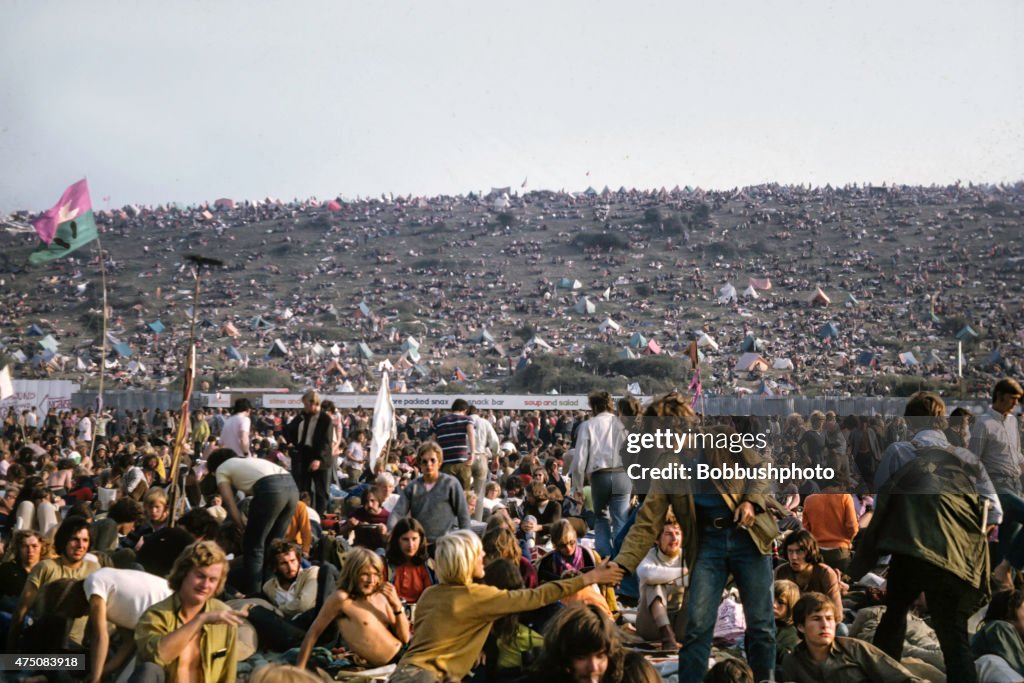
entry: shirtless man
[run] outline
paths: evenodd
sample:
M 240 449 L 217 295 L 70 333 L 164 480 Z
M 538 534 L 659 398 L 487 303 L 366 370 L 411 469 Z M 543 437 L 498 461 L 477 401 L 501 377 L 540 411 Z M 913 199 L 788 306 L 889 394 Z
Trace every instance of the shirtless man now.
M 398 661 L 410 639 L 410 624 L 394 586 L 384 580 L 384 565 L 379 555 L 367 549 L 355 547 L 349 553 L 338 581 L 338 588 L 325 603 L 302 643 L 296 664 L 300 667 L 306 666 L 315 643 L 333 619 L 337 619 L 342 637 L 353 653 L 366 660 L 370 666 L 377 667 Z
M 234 611 L 214 597 L 222 590 L 226 578 L 227 564 L 224 552 L 213 541 L 199 541 L 187 547 L 176 560 L 167 582 L 174 594 L 150 607 L 139 620 L 135 635 L 139 664 L 129 679 L 131 683 L 162 683 L 167 680 L 179 683 L 235 683 L 237 662 L 237 626 L 243 622 L 248 613 Z

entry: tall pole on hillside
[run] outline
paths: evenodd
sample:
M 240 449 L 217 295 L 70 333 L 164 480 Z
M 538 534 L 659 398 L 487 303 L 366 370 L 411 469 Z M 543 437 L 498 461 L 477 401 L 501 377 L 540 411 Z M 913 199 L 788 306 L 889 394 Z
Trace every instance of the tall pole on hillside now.
M 93 432 L 95 436 L 95 425 L 99 420 L 104 407 L 104 399 L 103 401 L 108 327 L 108 308 L 107 287 L 105 269 L 105 260 L 98 232 L 97 233 L 96 242 L 99 258 L 102 296 L 101 307 L 101 352 L 99 374 L 99 380 L 95 420 L 93 426 Z M 97 440 L 94 436 L 90 444 L 89 455 L 90 462 L 94 462 L 93 458 Z
M 201 276 L 203 266 L 220 266 L 224 263 L 218 260 L 196 255 L 189 255 L 185 258 L 193 264 L 192 272 L 195 282 L 189 339 L 187 348 L 182 397 L 178 426 L 174 444 L 170 474 L 171 479 L 169 495 L 170 526 L 174 526 L 181 504 L 181 491 L 184 479 L 179 472 L 182 454 L 185 450 L 190 424 L 190 403 L 195 377 L 195 336 L 201 289 Z

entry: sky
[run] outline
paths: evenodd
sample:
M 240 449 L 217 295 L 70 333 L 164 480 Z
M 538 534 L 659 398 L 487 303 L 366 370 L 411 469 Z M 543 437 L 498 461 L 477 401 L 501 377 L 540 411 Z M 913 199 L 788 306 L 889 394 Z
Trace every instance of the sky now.
M 490 2 L 449 1 L 405 2 L 178 0 L 160 3 L 137 0 L 4 0 L 0 5 L 0 212 L 49 209 L 69 184 L 87 176 L 95 207 L 239 199 L 458 194 L 507 185 L 524 190 L 694 186 L 722 189 L 770 181 L 795 184 L 1017 182 L 1024 176 L 1024 5 L 1020 0 L 864 0 L 860 2 L 717 0 Z

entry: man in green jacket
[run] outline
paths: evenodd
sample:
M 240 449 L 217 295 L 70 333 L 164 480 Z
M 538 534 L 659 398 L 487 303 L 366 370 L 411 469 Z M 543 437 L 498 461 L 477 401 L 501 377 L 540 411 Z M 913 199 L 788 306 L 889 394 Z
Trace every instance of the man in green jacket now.
M 923 591 L 942 652 L 949 681 L 972 683 L 978 680 L 968 640 L 967 620 L 987 600 L 989 592 L 989 564 L 986 529 L 986 503 L 977 491 L 978 467 L 962 460 L 946 448 L 926 446 L 917 448 L 916 456 L 894 474 L 879 492 L 877 506 L 871 523 L 863 532 L 856 556 L 849 569 L 851 577 L 858 578 L 873 569 L 880 554 L 891 554 L 887 583 L 886 612 L 879 625 L 874 640 L 875 645 L 897 660 L 901 658 L 907 623 L 907 611 Z M 944 411 L 944 405 L 936 395 L 935 412 Z

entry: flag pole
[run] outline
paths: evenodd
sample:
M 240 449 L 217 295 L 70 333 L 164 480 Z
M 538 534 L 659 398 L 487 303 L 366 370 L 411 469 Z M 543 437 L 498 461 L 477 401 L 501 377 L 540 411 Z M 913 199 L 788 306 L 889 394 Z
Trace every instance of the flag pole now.
M 101 310 L 101 352 L 97 401 L 96 419 L 97 423 L 104 406 L 103 396 L 104 389 L 107 337 L 107 312 L 108 308 L 107 289 L 105 270 L 105 261 L 98 229 L 96 240 L 99 259 L 102 297 Z M 93 428 L 93 438 L 90 445 L 89 456 L 90 463 L 93 459 L 96 443 L 94 423 Z
M 190 255 L 185 258 L 194 264 L 193 275 L 195 282 L 189 338 L 187 349 L 180 415 L 175 438 L 170 474 L 171 478 L 169 494 L 170 526 L 173 527 L 183 499 L 179 500 L 182 478 L 179 473 L 180 464 L 190 426 L 190 403 L 195 375 L 195 335 L 201 289 L 201 273 L 203 265 L 214 266 L 224 265 L 221 261 L 200 256 Z

